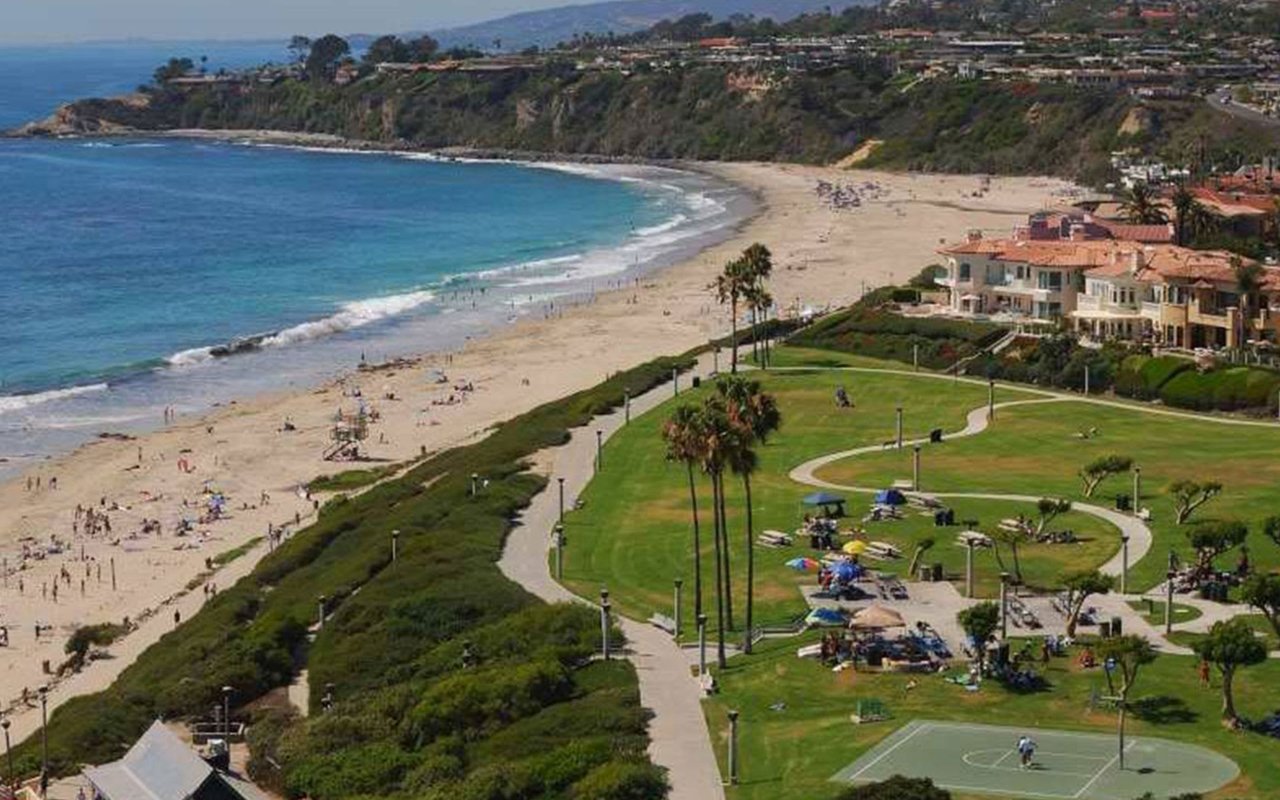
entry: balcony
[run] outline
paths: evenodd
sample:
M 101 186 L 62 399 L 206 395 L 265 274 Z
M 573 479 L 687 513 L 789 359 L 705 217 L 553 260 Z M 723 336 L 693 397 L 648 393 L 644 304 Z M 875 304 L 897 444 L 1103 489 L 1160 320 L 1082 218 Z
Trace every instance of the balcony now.
M 1163 306 L 1160 302 L 1143 301 L 1140 306 L 1141 316 L 1159 322 L 1162 318 Z

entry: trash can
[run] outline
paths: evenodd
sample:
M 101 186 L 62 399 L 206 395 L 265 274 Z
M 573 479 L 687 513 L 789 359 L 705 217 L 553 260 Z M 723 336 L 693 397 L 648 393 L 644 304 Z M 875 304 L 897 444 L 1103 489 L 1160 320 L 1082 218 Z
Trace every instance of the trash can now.
M 1104 620 L 1099 622 L 1099 636 L 1104 639 L 1111 638 L 1111 621 Z
M 1111 632 L 1112 636 L 1118 637 L 1122 635 L 1122 619 L 1117 616 L 1113 616 L 1110 621 L 1111 627 Z
M 944 579 L 944 574 L 943 565 L 940 563 L 933 563 L 930 570 L 931 574 L 931 580 L 934 582 L 942 582 Z
M 1132 499 L 1130 495 L 1126 494 L 1117 494 L 1115 500 L 1115 509 L 1121 511 L 1127 511 L 1131 509 L 1132 505 Z

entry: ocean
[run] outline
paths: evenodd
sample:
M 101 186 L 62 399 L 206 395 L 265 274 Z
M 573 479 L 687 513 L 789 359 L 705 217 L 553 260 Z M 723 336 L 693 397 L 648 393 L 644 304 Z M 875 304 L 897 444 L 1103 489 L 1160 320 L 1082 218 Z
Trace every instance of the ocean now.
M 0 474 L 11 473 L 105 433 L 134 433 L 159 426 L 166 406 L 187 414 L 264 391 L 317 384 L 359 363 L 460 346 L 467 338 L 617 286 L 727 235 L 750 205 L 735 189 L 698 175 L 655 167 L 462 163 L 415 154 L 369 154 L 178 139 L 88 140 L 0 140 L 0 302 Z M 283 44 L 132 44 L 0 49 L 0 66 L 10 80 L 0 86 L 0 129 L 43 116 L 68 99 L 129 91 L 171 55 L 207 55 L 211 70 L 283 58 Z

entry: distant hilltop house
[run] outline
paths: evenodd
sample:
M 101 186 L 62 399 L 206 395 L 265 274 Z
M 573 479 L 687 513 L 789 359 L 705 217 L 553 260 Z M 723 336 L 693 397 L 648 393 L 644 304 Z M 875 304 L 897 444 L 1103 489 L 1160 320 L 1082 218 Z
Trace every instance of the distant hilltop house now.
M 1034 214 L 1008 238 L 987 238 L 973 231 L 966 240 L 940 249 L 948 273 L 941 282 L 948 288 L 950 312 L 962 316 L 1004 317 L 1017 322 L 1049 328 L 1066 324 L 1091 340 L 1123 339 L 1181 348 L 1239 347 L 1245 339 L 1277 341 L 1280 330 L 1280 268 L 1261 267 L 1257 307 L 1246 304 L 1247 318 L 1242 317 L 1236 266 L 1255 263 L 1225 251 L 1200 251 L 1171 245 L 1172 230 L 1170 225 L 1129 225 L 1074 212 Z
M 248 782 L 230 773 L 216 769 L 199 756 L 158 719 L 120 760 L 95 767 L 86 767 L 82 772 L 93 788 L 95 800 L 266 800 L 266 796 Z

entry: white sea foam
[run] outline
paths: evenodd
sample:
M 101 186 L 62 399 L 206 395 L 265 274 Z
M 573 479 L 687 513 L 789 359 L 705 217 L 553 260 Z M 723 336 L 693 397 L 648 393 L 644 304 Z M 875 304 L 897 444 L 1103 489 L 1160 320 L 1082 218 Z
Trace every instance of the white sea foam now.
M 211 360 L 214 358 L 211 347 L 200 347 L 180 351 L 168 357 L 165 361 L 171 366 L 191 366 L 203 363 Z
M 262 342 L 262 347 L 280 347 L 321 338 L 357 328 L 415 309 L 435 299 L 435 292 L 423 290 L 403 294 L 357 301 L 345 304 L 340 311 L 326 318 L 297 325 L 265 338 Z
M 27 394 L 0 396 L 0 414 L 10 413 L 27 410 L 46 403 L 92 393 L 106 391 L 109 386 L 105 383 L 94 384 Z

